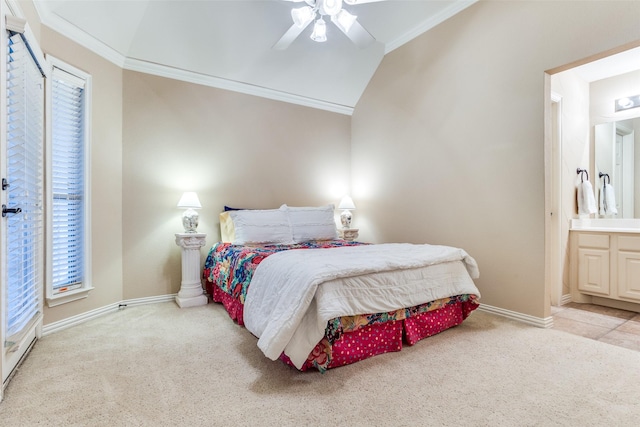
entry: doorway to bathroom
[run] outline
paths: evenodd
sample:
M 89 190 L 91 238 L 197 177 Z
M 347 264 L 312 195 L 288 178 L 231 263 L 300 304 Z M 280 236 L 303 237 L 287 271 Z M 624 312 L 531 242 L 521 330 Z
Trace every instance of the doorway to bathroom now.
M 552 306 L 560 306 L 570 301 L 569 270 L 569 232 L 572 219 L 577 218 L 576 186 L 579 178 L 576 174 L 577 167 L 589 171 L 589 179 L 595 190 L 597 200 L 602 180 L 596 174 L 594 128 L 598 124 L 640 117 L 640 108 L 621 112 L 614 112 L 614 103 L 616 99 L 640 93 L 640 41 L 633 43 L 579 62 L 550 70 L 545 73 L 545 256 L 546 302 Z M 618 159 L 622 162 L 638 163 L 635 156 L 640 157 L 640 149 L 632 159 Z M 628 197 L 633 200 L 636 192 L 640 191 L 639 185 Z M 597 218 L 599 213 L 590 215 Z

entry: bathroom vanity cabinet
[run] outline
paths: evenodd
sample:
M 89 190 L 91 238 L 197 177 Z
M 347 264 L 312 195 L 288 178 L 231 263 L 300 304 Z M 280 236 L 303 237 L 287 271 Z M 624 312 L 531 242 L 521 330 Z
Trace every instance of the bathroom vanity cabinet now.
M 582 230 L 571 230 L 570 235 L 570 279 L 572 300 L 576 302 L 590 302 L 613 306 L 640 312 L 640 232 L 629 232 Z

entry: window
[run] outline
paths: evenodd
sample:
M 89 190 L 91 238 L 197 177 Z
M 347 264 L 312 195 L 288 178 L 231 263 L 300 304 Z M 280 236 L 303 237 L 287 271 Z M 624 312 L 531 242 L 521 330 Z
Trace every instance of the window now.
M 47 155 L 47 302 L 50 307 L 86 297 L 91 288 L 90 281 L 89 199 L 89 116 L 91 81 L 90 75 L 55 58 L 48 57 L 52 70 L 50 81 L 47 87 L 48 136 Z

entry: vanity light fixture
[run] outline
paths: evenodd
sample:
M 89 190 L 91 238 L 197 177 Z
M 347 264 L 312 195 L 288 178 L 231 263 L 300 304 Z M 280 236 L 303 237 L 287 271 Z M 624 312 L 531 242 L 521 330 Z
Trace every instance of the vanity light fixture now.
M 198 224 L 198 213 L 194 210 L 202 207 L 196 192 L 185 192 L 178 203 L 176 207 L 186 209 L 182 216 L 182 221 L 185 233 L 196 233 Z
M 630 109 L 640 107 L 640 95 L 634 95 L 636 96 L 631 96 L 618 99 L 615 102 L 615 110 L 616 112 Z

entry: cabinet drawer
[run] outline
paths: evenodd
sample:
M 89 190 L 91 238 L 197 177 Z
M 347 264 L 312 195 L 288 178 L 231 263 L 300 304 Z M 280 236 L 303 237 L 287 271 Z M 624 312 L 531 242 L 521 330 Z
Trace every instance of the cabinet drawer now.
M 636 251 L 640 252 L 640 237 L 632 236 L 618 236 L 618 249 L 628 251 Z
M 605 234 L 591 234 L 579 233 L 578 236 L 578 247 L 587 247 L 605 249 L 609 249 L 609 240 L 610 236 Z

